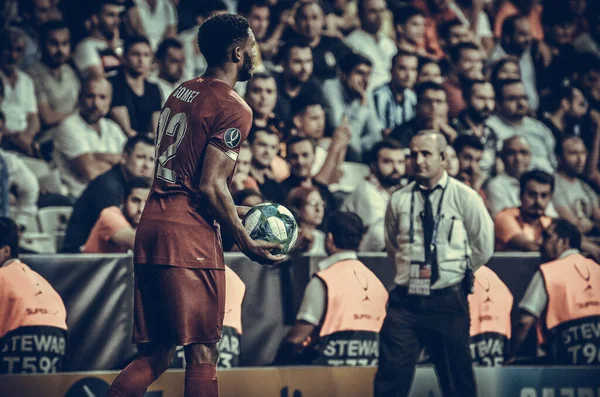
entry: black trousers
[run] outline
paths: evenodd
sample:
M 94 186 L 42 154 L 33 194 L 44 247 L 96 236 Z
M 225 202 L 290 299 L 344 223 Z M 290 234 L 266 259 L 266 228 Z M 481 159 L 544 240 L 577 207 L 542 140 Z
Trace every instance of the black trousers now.
M 397 286 L 391 293 L 386 317 L 380 333 L 380 350 L 379 365 L 374 384 L 374 397 L 405 397 L 409 395 L 415 369 L 422 347 L 426 347 L 436 370 L 444 397 L 476 397 L 476 388 L 469 346 L 469 332 L 470 322 L 467 296 L 460 284 L 440 290 L 433 290 L 429 297 L 408 296 L 406 287 Z

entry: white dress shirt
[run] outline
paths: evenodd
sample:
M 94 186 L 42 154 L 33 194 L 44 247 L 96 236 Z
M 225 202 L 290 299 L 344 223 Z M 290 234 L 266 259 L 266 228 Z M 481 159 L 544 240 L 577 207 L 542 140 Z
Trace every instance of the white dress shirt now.
M 360 29 L 355 29 L 345 40 L 346 44 L 355 51 L 367 57 L 373 63 L 372 71 L 369 82 L 369 90 L 376 88 L 390 81 L 391 75 L 390 76 L 391 62 L 393 57 L 397 51 L 397 47 L 391 38 L 386 36 L 381 33 L 377 34 L 377 39 L 370 34 Z
M 436 219 L 440 199 L 444 190 L 440 219 L 435 243 L 436 247 L 439 271 L 439 279 L 432 285 L 432 289 L 440 289 L 454 285 L 462 280 L 470 257 L 472 270 L 476 271 L 479 267 L 487 263 L 494 251 L 494 224 L 480 195 L 468 186 L 452 178 L 444 171 L 437 185 L 441 187 L 432 192 L 430 198 Z M 385 218 L 385 235 L 388 257 L 396 266 L 396 274 L 394 282 L 398 285 L 407 286 L 409 281 L 409 273 L 411 261 L 424 261 L 424 244 L 423 227 L 420 215 L 424 208 L 422 195 L 418 190 L 412 194 L 416 182 L 412 182 L 405 187 L 392 194 Z M 414 243 L 410 242 L 409 233 L 411 221 L 410 217 L 411 199 L 414 195 L 413 225 L 414 229 Z

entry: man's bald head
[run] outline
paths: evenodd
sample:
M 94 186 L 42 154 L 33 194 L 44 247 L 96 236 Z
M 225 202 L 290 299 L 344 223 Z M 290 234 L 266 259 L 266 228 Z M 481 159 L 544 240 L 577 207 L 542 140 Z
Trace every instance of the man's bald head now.
M 446 148 L 448 145 L 447 141 L 444 135 L 437 131 L 433 130 L 420 130 L 412 139 L 414 140 L 415 138 L 424 139 L 432 139 L 435 143 L 436 146 L 440 153 L 445 152 Z
M 109 81 L 102 77 L 91 77 L 82 82 L 80 97 L 80 111 L 83 118 L 88 124 L 95 124 L 103 117 L 107 115 L 109 111 L 112 98 L 112 87 Z
M 528 171 L 531 164 L 532 156 L 529 142 L 523 136 L 514 136 L 504 141 L 501 156 L 505 166 L 506 173 L 511 176 L 519 179 L 521 175 Z
M 416 179 L 427 187 L 431 182 L 439 180 L 444 170 L 444 162 L 447 145 L 447 141 L 443 135 L 435 131 L 426 130 L 420 132 L 412 138 L 410 145 L 410 154 L 412 170 Z

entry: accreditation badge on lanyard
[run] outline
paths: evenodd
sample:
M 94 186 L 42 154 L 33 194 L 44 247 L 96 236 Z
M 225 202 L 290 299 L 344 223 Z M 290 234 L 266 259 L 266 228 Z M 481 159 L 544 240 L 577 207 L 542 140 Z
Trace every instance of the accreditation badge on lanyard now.
M 445 190 L 443 188 L 438 206 L 438 210 L 434 222 L 434 226 L 429 250 L 425 250 L 425 261 L 417 261 L 412 259 L 412 250 L 415 243 L 414 238 L 414 194 L 417 189 L 416 183 L 411 196 L 410 221 L 409 237 L 410 245 L 410 255 L 411 261 L 410 266 L 408 290 L 408 295 L 429 296 L 431 292 L 432 262 L 437 261 L 436 242 L 437 232 L 441 215 L 442 203 Z

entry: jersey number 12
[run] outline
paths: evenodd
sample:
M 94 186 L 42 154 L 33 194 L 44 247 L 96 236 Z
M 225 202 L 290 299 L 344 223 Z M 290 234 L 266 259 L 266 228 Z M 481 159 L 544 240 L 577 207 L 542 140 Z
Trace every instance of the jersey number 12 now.
M 170 108 L 165 108 L 160 115 L 158 125 L 158 134 L 156 147 L 157 169 L 156 176 L 161 179 L 172 184 L 176 182 L 176 173 L 171 169 L 166 167 L 166 163 L 175 157 L 177 150 L 181 143 L 187 131 L 187 119 L 186 114 L 182 112 L 175 114 L 169 121 L 169 117 L 171 112 Z M 158 154 L 164 134 L 170 137 L 174 137 L 174 142 L 169 145 L 162 153 Z

